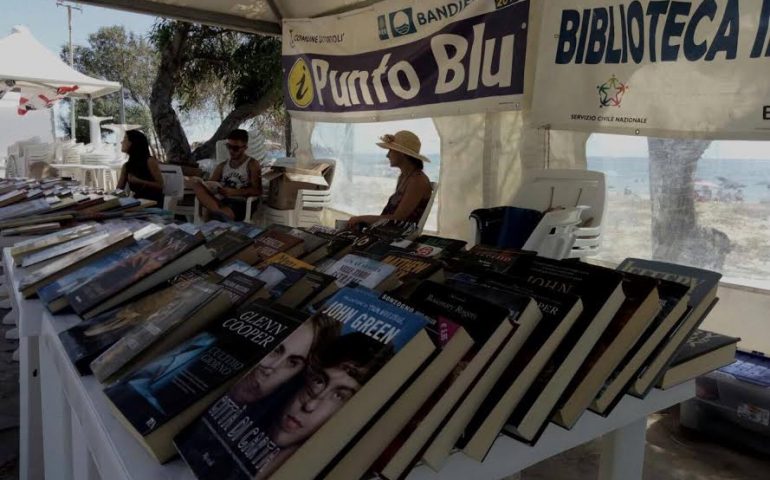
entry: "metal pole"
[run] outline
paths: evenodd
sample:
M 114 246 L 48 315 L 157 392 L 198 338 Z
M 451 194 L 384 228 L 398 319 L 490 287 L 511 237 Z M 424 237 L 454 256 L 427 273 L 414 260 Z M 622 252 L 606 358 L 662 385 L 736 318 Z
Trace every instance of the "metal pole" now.
M 74 68 L 74 52 L 72 38 L 72 5 L 66 5 L 68 16 L 68 29 L 69 37 L 68 41 L 69 55 L 69 63 L 72 68 Z M 73 141 L 76 141 L 77 122 L 76 115 L 76 100 L 71 97 L 70 106 L 71 111 L 70 114 L 71 130 L 70 134 Z
M 121 84 L 120 95 L 120 121 L 121 125 L 126 123 L 125 114 L 124 93 L 124 89 Z

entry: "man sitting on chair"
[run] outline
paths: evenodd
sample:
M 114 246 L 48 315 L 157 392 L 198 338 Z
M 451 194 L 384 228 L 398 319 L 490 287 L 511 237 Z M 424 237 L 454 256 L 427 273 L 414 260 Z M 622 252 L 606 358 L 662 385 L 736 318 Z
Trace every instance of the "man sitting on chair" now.
M 226 140 L 226 144 L 230 159 L 216 166 L 209 181 L 205 182 L 200 181 L 193 184 L 193 189 L 201 205 L 207 210 L 210 217 L 225 220 L 245 220 L 246 206 L 246 197 L 262 196 L 261 168 L 258 161 L 246 155 L 246 150 L 248 142 L 248 132 L 241 129 L 235 129 L 229 134 Z

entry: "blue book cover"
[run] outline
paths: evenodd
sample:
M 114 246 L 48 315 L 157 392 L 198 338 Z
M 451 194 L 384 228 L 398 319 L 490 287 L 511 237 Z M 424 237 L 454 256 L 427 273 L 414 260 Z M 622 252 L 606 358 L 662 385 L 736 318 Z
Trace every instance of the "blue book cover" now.
M 736 351 L 736 361 L 732 364 L 721 368 L 720 371 L 731 375 L 740 380 L 755 384 L 766 388 L 770 386 L 770 359 L 761 354 Z
M 198 479 L 243 480 L 268 477 L 286 461 L 349 401 L 353 400 L 364 385 L 426 325 L 426 319 L 361 290 L 344 288 L 333 296 L 322 309 L 291 335 L 273 352 L 248 372 L 198 420 L 175 439 L 175 445 Z
M 45 304 L 49 304 L 60 297 L 68 293 L 115 262 L 119 261 L 132 255 L 151 243 L 149 240 L 141 240 L 136 243 L 99 258 L 92 262 L 44 286 L 37 290 L 38 296 Z

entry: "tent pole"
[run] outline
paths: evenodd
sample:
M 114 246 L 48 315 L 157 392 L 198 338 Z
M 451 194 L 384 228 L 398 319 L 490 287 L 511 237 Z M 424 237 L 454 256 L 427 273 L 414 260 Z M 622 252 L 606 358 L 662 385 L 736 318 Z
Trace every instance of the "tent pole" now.
M 49 109 L 50 111 L 51 128 L 52 134 L 52 141 L 55 145 L 57 139 L 56 130 L 55 108 L 55 104 Z
M 77 119 L 76 116 L 76 100 L 74 97 L 70 97 L 70 127 L 71 125 L 70 131 L 70 135 L 73 142 L 76 142 Z
M 88 99 L 88 115 L 89 117 L 93 116 L 93 100 L 91 96 L 89 94 Z
M 121 125 L 126 123 L 125 114 L 124 92 L 124 91 L 122 84 L 119 92 L 120 96 L 120 121 Z

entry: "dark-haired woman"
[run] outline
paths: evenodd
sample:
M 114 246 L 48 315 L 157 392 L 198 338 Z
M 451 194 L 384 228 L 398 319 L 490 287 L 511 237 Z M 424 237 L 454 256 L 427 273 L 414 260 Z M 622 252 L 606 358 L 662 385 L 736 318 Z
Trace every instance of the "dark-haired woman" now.
M 381 220 L 395 220 L 419 223 L 429 203 L 432 193 L 430 181 L 423 171 L 424 162 L 431 162 L 428 158 L 420 154 L 421 143 L 417 135 L 408 131 L 400 131 L 393 135 L 384 135 L 376 145 L 388 150 L 387 156 L 391 167 L 398 168 L 401 172 L 398 179 L 395 193 L 389 198 L 388 202 L 380 215 L 355 216 L 350 219 L 348 224 L 351 229 L 363 225 L 370 225 Z
M 157 161 L 150 155 L 149 144 L 145 135 L 138 130 L 131 130 L 126 132 L 121 144 L 121 151 L 128 154 L 128 161 L 123 165 L 117 187 L 119 189 L 125 189 L 128 185 L 135 198 L 154 200 L 159 208 L 163 206 L 163 178 Z

